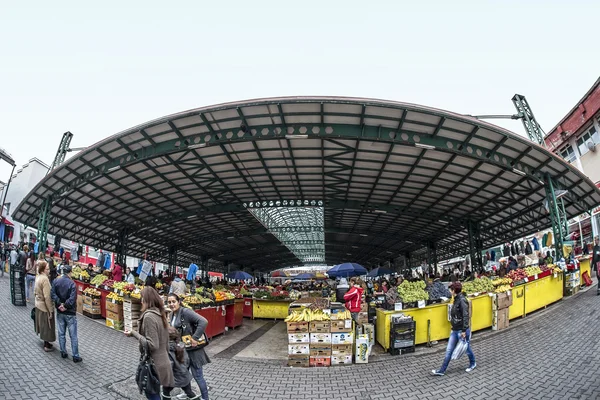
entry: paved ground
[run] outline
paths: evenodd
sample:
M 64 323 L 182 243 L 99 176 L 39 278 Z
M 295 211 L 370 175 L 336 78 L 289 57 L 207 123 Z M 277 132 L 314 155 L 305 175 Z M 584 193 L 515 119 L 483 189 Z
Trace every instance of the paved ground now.
M 600 360 L 600 310 L 600 297 L 595 296 L 595 288 L 572 299 L 564 300 L 543 312 L 532 315 L 503 332 L 474 334 L 473 345 L 479 367 L 470 374 L 465 373 L 466 359 L 451 364 L 446 377 L 431 377 L 428 372 L 441 364 L 443 346 L 439 346 L 438 351 L 387 358 L 373 364 L 314 369 L 292 369 L 273 362 L 258 363 L 238 360 L 225 350 L 236 342 L 231 333 L 211 343 L 213 354 L 221 353 L 225 358 L 215 357 L 205 371 L 212 399 L 342 399 L 353 400 L 396 399 L 600 399 L 600 383 L 596 373 Z M 85 317 L 79 317 L 80 351 L 84 360 L 81 364 L 61 359 L 58 352 L 43 353 L 40 342 L 33 333 L 33 325 L 29 317 L 30 307 L 13 307 L 9 302 L 8 280 L 0 277 L 0 369 L 0 399 L 139 399 L 130 379 L 136 367 L 138 356 L 136 342 Z M 235 335 L 250 335 L 269 322 L 261 321 L 247 327 Z M 243 351 L 257 345 L 258 339 Z

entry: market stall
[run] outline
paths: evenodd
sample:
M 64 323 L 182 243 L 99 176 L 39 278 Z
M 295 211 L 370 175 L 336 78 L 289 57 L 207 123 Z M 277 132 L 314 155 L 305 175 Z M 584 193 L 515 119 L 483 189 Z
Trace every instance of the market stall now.
M 232 329 L 242 325 L 243 321 L 244 305 L 245 299 L 241 298 L 240 299 L 236 298 L 233 304 L 226 305 L 226 326 Z

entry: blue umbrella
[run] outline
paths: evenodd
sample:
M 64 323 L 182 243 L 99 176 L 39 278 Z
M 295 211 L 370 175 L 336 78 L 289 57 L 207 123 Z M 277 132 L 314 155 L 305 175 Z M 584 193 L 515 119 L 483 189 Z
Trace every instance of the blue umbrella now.
M 238 280 L 243 280 L 254 279 L 253 276 L 243 271 L 235 271 L 228 273 L 226 277 L 229 279 Z
M 315 279 L 315 275 L 310 273 L 302 273 L 304 274 L 300 274 L 295 277 L 294 276 L 294 280 L 306 280 Z
M 368 271 L 362 266 L 358 264 L 354 263 L 345 263 L 337 265 L 326 272 L 329 276 L 334 278 L 339 277 L 346 277 L 366 275 Z
M 367 275 L 367 277 L 376 277 L 386 275 L 390 275 L 394 272 L 389 269 L 384 267 L 377 267 L 369 272 Z

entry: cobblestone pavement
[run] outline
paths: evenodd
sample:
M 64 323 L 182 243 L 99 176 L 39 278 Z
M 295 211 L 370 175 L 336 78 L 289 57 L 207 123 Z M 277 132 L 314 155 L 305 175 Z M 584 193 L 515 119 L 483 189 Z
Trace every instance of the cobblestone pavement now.
M 241 361 L 233 359 L 216 359 L 204 369 L 212 400 L 237 399 L 327 399 L 364 400 L 389 399 L 600 399 L 600 383 L 596 377 L 596 370 L 600 361 L 598 335 L 600 331 L 600 299 L 594 288 L 572 299 L 564 300 L 544 311 L 530 316 L 507 330 L 490 335 L 473 334 L 473 347 L 479 366 L 471 373 L 465 373 L 466 359 L 451 363 L 445 377 L 430 377 L 429 371 L 441 365 L 443 345 L 434 353 L 398 356 L 375 363 L 344 367 L 293 369 L 278 364 Z M 33 324 L 29 317 L 30 308 L 10 306 L 7 278 L 0 278 L 0 367 L 0 399 L 108 399 L 139 398 L 129 379 L 134 372 L 138 356 L 135 341 L 84 317 L 79 317 L 80 352 L 84 360 L 80 365 L 60 358 L 59 352 L 44 353 L 40 342 L 33 332 Z M 111 387 L 112 382 L 126 381 Z M 115 393 L 115 388 L 125 396 Z

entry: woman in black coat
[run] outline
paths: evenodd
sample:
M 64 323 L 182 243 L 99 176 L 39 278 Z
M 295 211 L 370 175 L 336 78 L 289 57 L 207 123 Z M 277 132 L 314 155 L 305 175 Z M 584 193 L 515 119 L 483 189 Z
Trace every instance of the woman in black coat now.
M 172 312 L 170 319 L 171 326 L 178 330 L 182 337 L 188 335 L 192 336 L 192 341 L 191 346 L 185 348 L 190 361 L 190 370 L 200 389 L 203 400 L 209 400 L 207 384 L 203 376 L 203 366 L 211 362 L 203 348 L 198 347 L 198 342 L 202 337 L 205 332 L 208 322 L 205 318 L 196 313 L 192 310 L 181 305 L 182 300 L 176 294 L 169 294 L 167 302 Z

